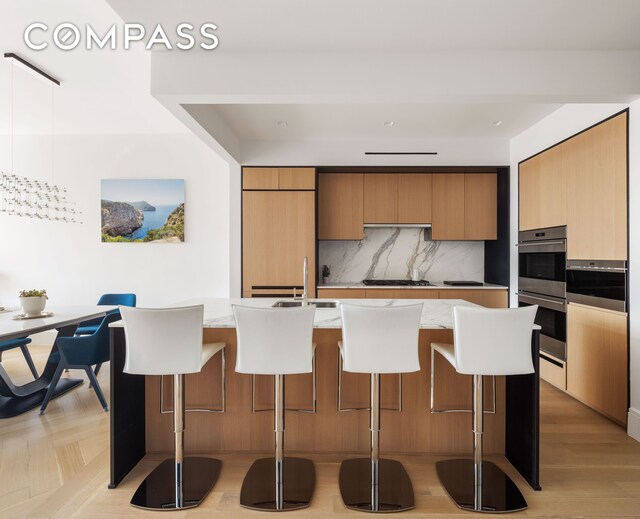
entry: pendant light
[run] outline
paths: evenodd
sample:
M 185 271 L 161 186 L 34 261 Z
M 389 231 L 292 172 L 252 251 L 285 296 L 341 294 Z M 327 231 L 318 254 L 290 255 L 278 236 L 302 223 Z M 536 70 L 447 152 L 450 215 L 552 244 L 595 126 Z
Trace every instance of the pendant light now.
M 5 53 L 3 57 L 12 64 L 11 71 L 10 99 L 11 105 L 11 172 L 0 172 L 0 213 L 16 216 L 68 223 L 83 223 L 78 219 L 81 213 L 75 209 L 75 204 L 67 199 L 67 189 L 62 186 L 55 184 L 54 153 L 54 89 L 61 85 L 59 81 L 27 61 L 13 53 Z M 15 66 L 51 84 L 51 181 L 49 182 L 15 174 L 14 163 L 14 72 Z

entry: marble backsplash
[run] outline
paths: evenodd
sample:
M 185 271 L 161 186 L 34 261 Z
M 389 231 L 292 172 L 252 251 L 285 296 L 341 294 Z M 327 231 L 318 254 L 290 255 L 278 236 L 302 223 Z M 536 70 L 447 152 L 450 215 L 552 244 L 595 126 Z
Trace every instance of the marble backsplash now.
M 437 241 L 425 240 L 425 230 L 417 228 L 366 228 L 363 241 L 319 241 L 319 266 L 330 265 L 332 283 L 360 281 L 364 279 L 410 279 L 412 268 L 418 267 L 422 272 L 422 278 L 434 282 L 441 282 L 445 280 L 470 280 L 482 282 L 484 277 L 484 241 Z

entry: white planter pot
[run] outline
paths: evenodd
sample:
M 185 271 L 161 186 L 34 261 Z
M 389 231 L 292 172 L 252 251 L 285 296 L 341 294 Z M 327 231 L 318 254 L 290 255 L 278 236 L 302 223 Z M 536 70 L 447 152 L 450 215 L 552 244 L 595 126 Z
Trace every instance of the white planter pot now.
M 47 298 L 43 297 L 21 297 L 19 298 L 22 311 L 23 313 L 29 316 L 36 315 L 42 313 L 46 305 Z

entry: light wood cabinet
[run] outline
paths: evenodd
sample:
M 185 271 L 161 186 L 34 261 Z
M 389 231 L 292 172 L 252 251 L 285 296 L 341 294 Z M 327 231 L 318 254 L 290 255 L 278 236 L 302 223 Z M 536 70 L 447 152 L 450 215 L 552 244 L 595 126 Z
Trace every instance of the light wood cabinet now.
M 565 150 L 570 151 L 564 142 L 520 164 L 519 173 L 519 201 L 520 205 L 519 230 L 525 230 L 567 225 L 567 197 L 566 187 L 567 169 L 571 166 L 565 155 Z
M 432 174 L 397 174 L 398 190 L 397 213 L 397 222 L 404 224 L 411 224 L 432 223 Z
M 316 178 L 315 168 L 278 168 L 279 188 L 281 190 L 314 190 L 316 187 Z
M 279 181 L 278 168 L 243 168 L 242 175 L 243 185 L 243 189 L 260 190 L 278 190 Z
M 243 190 L 315 190 L 315 168 L 275 168 L 253 167 L 245 167 L 243 170 Z
M 586 404 L 623 424 L 627 421 L 628 404 L 627 393 L 628 367 L 627 338 L 627 314 L 570 303 L 568 307 L 567 320 L 568 341 L 567 362 L 567 391 Z
M 432 236 L 434 240 L 497 240 L 497 175 L 493 173 L 470 173 L 468 174 L 434 174 L 432 182 Z
M 244 191 L 243 196 L 243 292 L 258 290 L 290 289 L 295 286 L 303 287 L 303 258 L 307 256 L 309 263 L 309 295 L 315 295 L 316 256 L 315 251 L 315 191 Z
M 594 127 L 568 141 L 566 166 L 567 172 L 567 259 L 627 260 L 627 112 Z
M 414 288 L 406 289 L 388 289 L 365 289 L 367 299 L 438 299 L 438 290 L 430 289 L 412 289 Z
M 465 174 L 433 174 L 432 207 L 432 240 L 465 240 Z
M 362 240 L 364 236 L 363 203 L 363 173 L 349 174 L 344 173 L 328 174 L 318 174 L 318 240 Z
M 397 223 L 398 211 L 398 174 L 364 174 L 364 223 L 382 224 Z
M 489 308 L 508 308 L 508 294 L 506 289 L 447 289 L 439 291 L 439 299 L 462 299 Z
M 464 231 L 465 240 L 493 240 L 497 239 L 497 178 L 496 174 L 465 174 Z
M 566 362 L 561 361 L 561 360 L 540 355 L 540 378 L 548 382 L 561 390 L 566 391 L 567 387 Z
M 318 288 L 318 298 L 324 298 L 347 299 L 365 299 L 366 295 L 364 289 L 354 289 L 350 288 L 344 289 Z

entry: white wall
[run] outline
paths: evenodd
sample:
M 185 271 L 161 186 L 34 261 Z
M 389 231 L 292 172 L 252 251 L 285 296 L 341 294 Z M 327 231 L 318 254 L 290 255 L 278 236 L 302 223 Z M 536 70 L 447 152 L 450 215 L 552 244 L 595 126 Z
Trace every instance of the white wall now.
M 79 209 L 84 212 L 82 225 L 33 220 L 0 214 L 0 305 L 16 307 L 18 290 L 25 288 L 47 288 L 51 305 L 94 304 L 103 292 L 136 292 L 141 306 L 165 305 L 195 296 L 229 297 L 231 275 L 229 166 L 194 135 L 183 135 L 64 135 L 55 137 L 55 181 L 68 187 L 70 198 L 77 201 Z M 104 178 L 185 178 L 185 244 L 100 243 L 100 180 Z M 50 136 L 15 136 L 15 173 L 50 180 Z M 7 157 L 4 153 L 0 163 L 0 169 L 8 170 Z
M 629 204 L 630 234 L 630 323 L 631 337 L 630 370 L 631 396 L 628 433 L 640 442 L 640 305 L 640 279 L 640 242 L 636 239 L 640 232 L 640 101 L 632 104 L 630 108 L 630 132 L 629 139 L 630 181 Z M 629 106 L 621 104 L 575 104 L 564 106 L 524 132 L 512 139 L 510 154 L 511 178 L 511 243 L 517 243 L 518 229 L 518 162 L 604 119 Z M 512 304 L 517 305 L 517 251 L 515 245 L 511 251 L 511 278 Z

